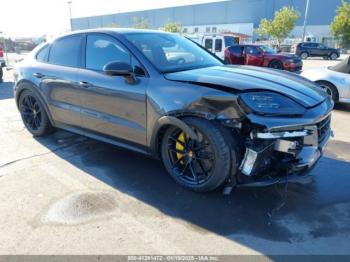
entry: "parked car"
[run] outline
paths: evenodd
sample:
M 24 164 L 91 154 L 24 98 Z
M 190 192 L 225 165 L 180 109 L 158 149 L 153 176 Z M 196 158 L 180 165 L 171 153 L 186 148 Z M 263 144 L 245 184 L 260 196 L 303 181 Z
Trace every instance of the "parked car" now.
M 295 72 L 302 70 L 303 63 L 299 57 L 295 55 L 286 54 L 282 53 L 278 53 L 273 49 L 267 46 L 263 45 L 248 45 L 235 45 L 228 47 L 225 51 L 225 64 L 248 65 L 264 67 L 267 67 Z
M 341 62 L 336 65 L 321 69 L 314 69 L 306 70 L 301 73 L 302 76 L 310 80 L 315 82 L 325 89 L 327 93 L 331 96 L 334 102 L 339 102 L 350 103 L 350 58 L 348 57 Z
M 189 189 L 202 192 L 213 190 L 224 183 L 227 188 L 237 186 L 259 186 L 310 179 L 308 172 L 319 159 L 331 133 L 330 125 L 333 103 L 323 90 L 312 82 L 297 75 L 255 67 L 226 66 L 215 56 L 195 43 L 177 34 L 148 30 L 124 29 L 98 29 L 71 33 L 37 48 L 15 67 L 15 100 L 25 126 L 35 137 L 49 134 L 54 127 L 63 129 L 162 159 L 166 169 L 176 182 Z M 191 53 L 194 59 L 177 62 L 170 53 L 176 45 L 187 55 Z
M 300 56 L 300 57 L 305 60 L 309 57 L 322 57 L 325 59 L 337 60 L 340 56 L 340 50 L 338 49 L 330 48 L 320 43 L 306 42 L 304 43 L 299 43 L 297 46 L 296 51 L 296 55 Z
M 224 53 L 226 48 L 235 44 L 239 44 L 240 38 L 231 34 L 225 34 L 219 33 L 221 34 L 208 34 L 197 36 L 199 35 L 191 36 L 186 36 L 191 40 L 196 42 L 207 49 L 209 51 L 217 56 L 222 59 L 224 59 Z
M 0 82 L 2 82 L 3 78 L 3 67 L 7 66 L 6 65 L 4 57 L 4 53 L 2 48 L 0 48 Z

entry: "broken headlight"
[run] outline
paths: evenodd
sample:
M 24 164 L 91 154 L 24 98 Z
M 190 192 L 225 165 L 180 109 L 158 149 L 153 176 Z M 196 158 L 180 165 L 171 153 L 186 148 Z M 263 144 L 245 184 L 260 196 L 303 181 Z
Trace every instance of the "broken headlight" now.
M 296 102 L 284 96 L 280 95 L 276 93 L 264 92 L 251 92 L 240 95 L 240 101 L 243 102 L 243 106 L 248 112 L 252 112 L 257 114 L 270 115 L 300 115 L 304 114 L 305 110 L 303 107 Z

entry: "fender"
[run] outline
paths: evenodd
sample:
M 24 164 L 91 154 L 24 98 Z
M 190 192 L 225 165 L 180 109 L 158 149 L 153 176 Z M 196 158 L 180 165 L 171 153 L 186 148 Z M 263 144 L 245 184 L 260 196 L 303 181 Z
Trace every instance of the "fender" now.
M 44 97 L 38 89 L 35 84 L 31 82 L 26 80 L 21 80 L 23 81 L 18 82 L 15 87 L 15 92 L 16 96 L 15 99 L 17 107 L 19 110 L 19 106 L 18 104 L 20 95 L 23 91 L 28 90 L 29 90 L 36 94 L 42 105 L 43 105 L 46 112 L 48 116 L 49 120 L 53 127 L 55 124 L 48 106 L 46 101 Z
M 159 118 L 155 125 L 153 135 L 152 133 L 151 144 L 150 142 L 152 152 L 154 152 L 156 156 L 157 152 L 158 142 L 159 144 L 158 138 L 159 132 L 163 127 L 168 126 L 173 126 L 177 127 L 181 129 L 191 137 L 191 139 L 198 141 L 199 139 L 197 135 L 185 122 L 178 118 L 171 116 L 164 116 L 160 118 Z

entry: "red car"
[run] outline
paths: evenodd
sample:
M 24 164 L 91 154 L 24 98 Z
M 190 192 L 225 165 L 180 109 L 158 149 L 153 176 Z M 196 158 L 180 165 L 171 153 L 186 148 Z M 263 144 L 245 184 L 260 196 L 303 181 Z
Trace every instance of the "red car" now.
M 303 63 L 300 57 L 290 54 L 278 53 L 270 47 L 263 45 L 253 45 L 234 45 L 229 47 L 225 49 L 225 61 L 227 64 L 248 65 L 264 67 L 268 67 L 276 69 L 286 70 L 294 72 L 300 71 L 302 69 Z
M 0 82 L 2 82 L 3 74 L 3 69 L 1 68 L 5 67 L 5 63 L 3 50 L 0 46 Z

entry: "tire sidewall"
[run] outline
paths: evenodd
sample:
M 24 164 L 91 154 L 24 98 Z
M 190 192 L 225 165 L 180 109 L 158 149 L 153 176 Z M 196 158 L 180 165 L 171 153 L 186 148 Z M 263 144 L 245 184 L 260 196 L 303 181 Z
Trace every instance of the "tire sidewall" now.
M 279 61 L 273 61 L 271 62 L 269 67 L 276 70 L 283 70 L 283 66 L 281 62 Z M 273 66 L 276 65 L 277 65 L 277 67 Z
M 338 100 L 338 91 L 336 87 L 331 84 L 330 84 L 326 82 L 318 82 L 319 86 L 320 85 L 324 90 L 326 86 L 328 88 L 332 91 L 332 100 L 335 102 L 339 101 Z
M 190 185 L 186 183 L 182 180 L 178 178 L 171 168 L 171 163 L 168 151 L 167 139 L 170 134 L 178 128 L 176 127 L 169 127 L 166 131 L 163 137 L 161 148 L 161 155 L 163 163 L 165 167 L 168 172 L 177 183 L 186 188 L 196 192 L 205 192 L 213 190 L 220 186 L 226 179 L 230 175 L 231 161 L 231 154 L 226 140 L 226 143 L 223 135 L 218 128 L 209 121 L 204 119 L 194 118 L 186 118 L 182 119 L 186 124 L 197 129 L 199 132 L 204 133 L 212 147 L 215 159 L 215 164 L 214 169 L 211 174 L 208 180 L 202 184 L 198 185 Z
M 307 52 L 302 52 L 300 55 L 300 57 L 304 60 L 306 60 L 308 57 L 309 56 Z M 304 55 L 306 56 L 303 56 Z
M 335 53 L 331 53 L 329 57 L 331 59 L 329 60 L 334 60 L 338 59 L 338 55 Z

